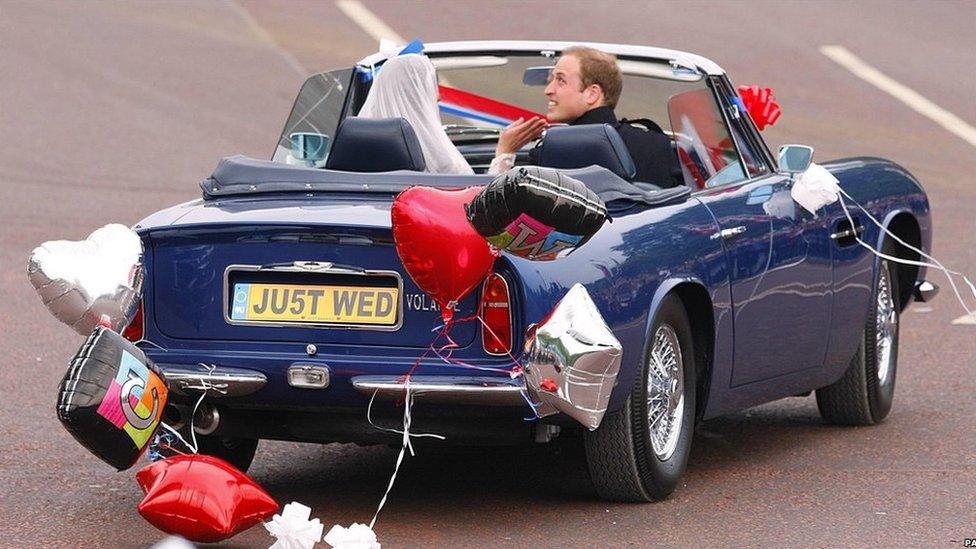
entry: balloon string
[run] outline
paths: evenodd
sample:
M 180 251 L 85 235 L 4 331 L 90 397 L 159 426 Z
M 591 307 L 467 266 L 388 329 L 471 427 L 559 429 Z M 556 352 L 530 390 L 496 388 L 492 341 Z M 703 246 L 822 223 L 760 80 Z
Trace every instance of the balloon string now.
M 508 374 L 512 379 L 522 377 L 522 382 L 519 388 L 520 394 L 533 412 L 533 417 L 524 418 L 530 420 L 538 418 L 537 406 L 528 395 L 522 367 L 517 358 L 513 356 L 510 350 L 506 348 L 506 354 L 511 360 L 511 368 L 488 367 L 472 365 L 452 357 L 453 350 L 461 347 L 449 335 L 450 328 L 455 324 L 466 322 L 476 319 L 488 330 L 491 336 L 500 341 L 498 337 L 485 322 L 482 316 L 483 302 L 474 315 L 459 319 L 451 318 L 441 326 L 435 327 L 436 335 L 426 350 L 417 358 L 403 377 L 405 396 L 404 404 L 403 427 L 402 431 L 380 427 L 373 423 L 371 416 L 372 405 L 378 391 L 374 391 L 367 408 L 367 420 L 370 425 L 382 431 L 402 433 L 402 442 L 389 483 L 369 524 L 369 528 L 373 529 L 379 514 L 387 501 L 407 451 L 413 456 L 415 455 L 411 440 L 412 437 L 429 437 L 444 440 L 444 436 L 431 433 L 410 434 L 412 419 L 412 410 L 415 393 L 411 393 L 410 378 L 428 355 L 432 353 L 446 363 L 451 365 L 480 370 Z M 446 343 L 440 347 L 434 346 L 441 337 L 446 338 Z
M 405 400 L 402 432 L 390 429 L 381 428 L 373 423 L 371 416 L 371 408 L 377 391 L 374 392 L 367 409 L 367 422 L 378 430 L 398 432 L 402 434 L 401 447 L 396 460 L 394 469 L 387 487 L 369 524 L 369 528 L 373 529 L 379 514 L 386 502 L 394 484 L 407 450 L 409 449 L 411 456 L 415 455 L 411 440 L 411 436 L 429 436 L 444 439 L 442 435 L 428 434 L 411 435 L 410 430 L 412 419 L 412 406 L 413 396 L 410 392 L 409 382 L 412 375 L 420 365 L 423 360 L 429 354 L 430 350 L 425 350 L 415 361 L 403 377 L 405 394 Z
M 188 385 L 181 387 L 184 389 L 193 389 L 201 391 L 200 395 L 195 404 L 192 410 L 189 423 L 189 428 L 192 444 L 186 441 L 178 431 L 164 422 L 160 421 L 160 426 L 166 429 L 174 435 L 188 448 L 195 454 L 198 453 L 198 443 L 194 426 L 195 421 L 195 417 L 199 407 L 209 391 L 213 391 L 222 394 L 227 394 L 226 389 L 228 385 L 225 383 L 213 383 L 212 378 L 216 365 L 201 363 L 198 365 L 204 367 L 208 371 L 206 380 L 203 378 L 199 379 L 200 385 Z
M 507 355 L 515 364 L 509 372 L 510 378 L 521 378 L 522 382 L 520 386 L 520 394 L 533 412 L 533 416 L 522 418 L 527 421 L 532 421 L 541 417 L 538 413 L 538 407 L 542 403 L 533 402 L 528 393 L 527 388 L 527 383 L 521 362 L 513 356 L 510 349 L 505 348 Z M 482 325 L 496 341 L 501 342 L 501 340 L 484 320 L 480 313 L 476 317 Z
M 369 524 L 369 528 L 373 529 L 379 514 L 386 502 L 393 486 L 407 449 L 410 448 L 411 456 L 413 453 L 409 431 L 412 420 L 411 416 L 411 412 L 413 396 L 410 392 L 409 379 L 409 373 L 405 381 L 405 404 L 403 420 L 403 432 L 401 448 L 396 461 L 395 466 L 387 487 Z
M 923 257 L 932 261 L 932 263 L 911 260 L 893 257 L 876 250 L 870 245 L 862 240 L 856 231 L 853 236 L 859 244 L 881 258 L 899 263 L 941 270 L 945 274 L 956 297 L 969 317 L 976 318 L 974 313 L 966 303 L 956 285 L 953 275 L 961 277 L 976 298 L 976 287 L 968 277 L 961 273 L 947 268 L 938 260 L 920 249 L 909 244 L 886 228 L 876 219 L 859 203 L 838 185 L 838 190 L 841 196 L 839 202 L 851 227 L 855 229 L 856 225 L 843 198 L 845 197 L 852 202 L 876 225 L 885 233 L 901 245 L 919 254 Z
M 442 326 L 437 327 L 438 335 L 431 344 L 428 350 L 447 364 L 454 366 L 483 371 L 508 374 L 512 379 L 523 378 L 519 388 L 521 396 L 532 411 L 532 415 L 523 419 L 530 421 L 539 418 L 538 407 L 541 403 L 533 402 L 528 393 L 523 368 L 520 361 L 512 354 L 510 349 L 505 349 L 507 356 L 511 362 L 503 367 L 492 367 L 480 366 L 464 362 L 452 357 L 453 349 L 459 347 L 447 333 L 452 324 L 461 323 L 476 320 L 486 329 L 493 338 L 500 342 L 501 340 L 484 320 L 482 315 L 484 303 L 482 302 L 477 313 L 467 317 L 449 322 Z M 446 337 L 449 342 L 445 345 L 439 348 L 434 345 L 441 336 Z M 443 351 L 449 348 L 451 352 L 444 355 Z

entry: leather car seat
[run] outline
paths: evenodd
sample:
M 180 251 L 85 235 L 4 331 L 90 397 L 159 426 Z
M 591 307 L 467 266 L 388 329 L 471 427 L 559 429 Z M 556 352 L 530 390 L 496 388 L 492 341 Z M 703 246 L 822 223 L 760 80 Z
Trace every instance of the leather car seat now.
M 333 145 L 326 162 L 325 169 L 358 172 L 382 172 L 400 170 L 425 171 L 426 166 L 419 140 L 410 124 L 402 118 L 373 119 L 354 117 L 347 117 L 340 124 L 336 132 Z
M 630 154 L 618 132 L 608 124 L 589 124 L 576 126 L 557 126 L 548 130 L 540 148 L 538 165 L 560 169 L 573 169 L 596 165 L 607 169 L 627 181 L 632 181 L 636 173 L 636 167 Z

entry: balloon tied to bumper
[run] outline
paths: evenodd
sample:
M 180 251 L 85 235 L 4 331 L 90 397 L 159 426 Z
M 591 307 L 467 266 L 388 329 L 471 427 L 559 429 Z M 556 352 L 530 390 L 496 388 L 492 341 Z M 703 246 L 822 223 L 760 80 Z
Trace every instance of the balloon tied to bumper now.
M 538 403 L 534 409 L 540 418 L 561 412 L 571 417 L 592 431 L 599 427 L 608 406 L 609 398 L 619 372 L 622 353 L 621 345 L 607 325 L 594 302 L 583 285 L 576 283 L 543 321 L 528 330 L 524 351 L 523 365 L 526 387 L 532 399 Z

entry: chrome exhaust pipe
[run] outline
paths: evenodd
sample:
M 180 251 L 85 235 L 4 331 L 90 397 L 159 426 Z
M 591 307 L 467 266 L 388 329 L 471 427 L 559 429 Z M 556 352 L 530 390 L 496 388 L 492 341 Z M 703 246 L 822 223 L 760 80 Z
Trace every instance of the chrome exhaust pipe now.
M 171 428 L 178 431 L 186 425 L 186 416 L 188 415 L 187 411 L 183 407 L 172 404 L 168 404 L 164 409 L 162 416 L 162 422 Z
M 193 418 L 192 426 L 195 432 L 200 435 L 209 435 L 217 430 L 219 423 L 219 414 L 216 408 L 207 404 L 203 404 L 199 408 Z

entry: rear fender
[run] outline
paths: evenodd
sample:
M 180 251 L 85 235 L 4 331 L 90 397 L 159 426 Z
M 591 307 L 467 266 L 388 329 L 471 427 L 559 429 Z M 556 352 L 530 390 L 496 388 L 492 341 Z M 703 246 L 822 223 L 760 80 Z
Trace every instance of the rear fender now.
M 621 369 L 616 386 L 612 395 L 608 411 L 614 411 L 623 406 L 625 399 L 630 395 L 634 385 L 638 380 L 638 373 L 643 364 L 644 354 L 652 333 L 654 319 L 666 297 L 677 290 L 680 286 L 691 285 L 698 287 L 708 293 L 707 287 L 698 276 L 691 274 L 678 274 L 664 280 L 656 289 L 651 300 L 644 323 L 644 336 L 641 351 L 641 360 L 636 362 L 634 368 Z M 706 378 L 710 377 L 711 364 L 698 364 L 698 371 L 706 374 Z M 714 313 L 710 319 L 713 337 L 715 332 L 713 323 Z M 714 348 L 714 339 L 706 348 Z M 696 356 L 703 357 L 696 347 Z M 699 409 L 703 406 L 704 402 L 699 402 Z M 698 380 L 701 389 L 703 380 Z M 700 343 L 696 338 L 695 344 Z M 690 318 L 694 324 L 695 320 Z

